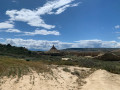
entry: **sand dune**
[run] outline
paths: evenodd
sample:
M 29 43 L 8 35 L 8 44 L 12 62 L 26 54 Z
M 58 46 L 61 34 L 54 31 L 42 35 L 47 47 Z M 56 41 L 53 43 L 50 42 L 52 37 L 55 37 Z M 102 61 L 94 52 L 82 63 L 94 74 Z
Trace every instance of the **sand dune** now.
M 75 70 L 76 70 L 80 72 L 83 71 L 87 71 L 91 70 L 88 68 L 84 68 L 68 66 L 67 67 L 70 71 L 71 72 L 67 72 L 62 69 L 65 67 L 55 67 L 52 69 L 53 73 L 45 73 L 39 74 L 34 71 L 28 75 L 24 75 L 23 77 L 18 80 L 17 78 L 11 78 L 3 77 L 5 78 L 1 79 L 1 83 L 0 90 L 120 90 L 120 75 L 112 74 L 104 70 L 98 70 L 91 74 L 91 75 L 82 81 L 84 81 L 88 82 L 85 84 L 84 82 L 83 86 L 78 83 L 78 78 L 80 78 L 76 75 L 70 74 Z
M 120 90 L 120 75 L 110 73 L 104 70 L 98 70 L 96 71 L 87 78 L 86 77 L 87 84 L 85 84 L 82 88 L 82 90 Z

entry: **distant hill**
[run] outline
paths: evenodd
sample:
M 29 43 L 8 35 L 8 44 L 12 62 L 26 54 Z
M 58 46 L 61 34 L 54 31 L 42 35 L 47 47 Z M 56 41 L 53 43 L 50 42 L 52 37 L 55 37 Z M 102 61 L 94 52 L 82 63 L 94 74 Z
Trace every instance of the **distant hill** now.
M 87 51 L 85 52 L 90 51 L 95 51 L 100 52 L 101 51 L 105 52 L 112 51 L 120 49 L 120 48 L 68 48 L 66 49 L 61 50 L 64 51 L 74 51 L 83 52 Z

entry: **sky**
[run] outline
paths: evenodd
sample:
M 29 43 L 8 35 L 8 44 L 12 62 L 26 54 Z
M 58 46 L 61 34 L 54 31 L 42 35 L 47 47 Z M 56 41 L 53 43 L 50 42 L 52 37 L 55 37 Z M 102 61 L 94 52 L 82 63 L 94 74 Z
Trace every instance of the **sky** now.
M 25 47 L 31 50 L 49 50 L 54 44 L 58 49 L 73 48 L 120 48 L 120 0 L 0 0 L 0 43 L 3 44 L 10 44 L 14 46 L 23 47 Z

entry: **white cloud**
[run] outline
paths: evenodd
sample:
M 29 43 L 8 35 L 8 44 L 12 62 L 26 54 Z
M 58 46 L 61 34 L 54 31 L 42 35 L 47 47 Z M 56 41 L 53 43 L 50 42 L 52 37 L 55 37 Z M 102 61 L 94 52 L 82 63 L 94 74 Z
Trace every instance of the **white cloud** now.
M 14 33 L 22 33 L 19 35 L 14 35 L 17 36 L 28 36 L 41 35 L 60 35 L 60 32 L 53 30 L 55 31 L 49 31 L 44 29 L 40 30 L 37 29 L 33 32 L 25 32 L 17 29 L 11 28 L 13 29 L 1 30 L 0 31 L 1 32 Z
M 4 43 L 8 44 L 8 43 L 15 46 L 21 46 L 25 47 L 29 49 L 39 49 L 46 50 L 50 49 L 53 44 L 56 45 L 60 42 L 58 41 L 52 41 L 42 40 L 38 40 L 28 39 L 26 40 L 17 38 L 15 39 L 6 39 L 6 42 Z
M 57 10 L 55 13 L 56 14 L 60 14 L 65 11 L 68 7 L 75 7 L 79 5 L 81 3 L 77 3 L 73 4 L 69 4 L 65 5 Z
M 52 10 L 58 9 L 65 6 L 65 5 L 69 5 L 74 1 L 76 0 L 51 0 L 53 1 L 49 1 L 44 5 L 42 5 L 44 6 L 37 9 L 37 14 L 41 15 L 48 14 L 50 13 L 55 14 L 55 11 Z
M 0 38 L 0 40 L 4 40 L 4 38 Z
M 70 7 L 70 5 L 66 5 L 62 7 L 57 10 L 55 14 L 59 14 L 63 12 L 69 7 Z
M 71 7 L 75 7 L 82 3 L 83 2 L 79 2 L 79 3 L 72 4 Z
M 120 34 L 120 32 L 116 32 L 114 33 Z
M 2 29 L 13 28 L 14 26 L 14 24 L 8 21 L 4 21 L 6 22 L 1 22 L 0 25 L 0 29 Z
M 17 29 L 9 29 L 4 32 L 8 32 L 13 33 L 11 32 L 16 33 L 20 33 L 21 31 Z
M 117 38 L 120 39 L 120 37 Z
M 25 34 L 23 35 L 59 35 L 61 34 L 57 31 L 53 31 L 41 30 L 36 30 L 33 32 L 24 32 Z
M 74 47 L 76 46 L 77 47 L 77 46 L 81 46 L 82 48 L 87 48 L 87 47 L 90 47 L 90 48 L 117 48 L 117 47 L 120 47 L 120 42 L 116 42 L 116 41 L 102 41 L 102 40 L 95 39 L 95 40 L 80 40 L 80 41 L 76 41 L 77 42 L 77 44 L 76 43 Z M 78 45 L 76 46 L 76 45 Z
M 19 10 L 8 10 L 7 9 L 6 14 L 10 16 L 10 20 L 13 21 L 20 21 L 27 22 L 27 24 L 29 24 L 31 26 L 42 27 L 48 29 L 56 28 L 55 27 L 55 25 L 50 25 L 46 24 L 44 20 L 43 20 L 41 16 L 47 14 L 59 14 L 66 10 L 68 7 L 78 6 L 78 4 L 70 4 L 74 1 L 76 0 L 51 0 L 53 1 L 48 1 L 47 3 L 42 6 L 44 7 L 40 7 L 34 10 L 26 9 L 22 9 L 18 11 Z
M 28 22 L 26 23 L 32 26 L 41 27 L 43 27 L 47 29 L 51 29 L 55 27 L 54 25 L 48 25 L 43 21 L 45 20 L 41 19 L 42 18 L 38 15 L 36 15 L 36 11 L 32 10 L 34 11 L 27 9 L 21 9 L 20 11 L 14 10 L 7 11 L 6 14 L 10 16 L 10 20 L 13 21 L 19 21 Z
M 120 25 L 116 25 L 115 28 L 115 29 L 119 29 L 120 27 Z
M 36 49 L 45 50 L 49 50 L 53 44 L 54 45 L 59 49 L 70 48 L 120 48 L 120 42 L 112 41 L 108 41 L 96 40 L 98 39 L 94 40 L 81 40 L 73 43 L 63 42 L 57 40 L 55 41 L 41 40 L 26 39 L 26 40 L 18 38 L 14 39 L 6 39 L 6 41 L 4 43 L 8 44 L 9 43 L 12 45 L 17 46 L 21 46 L 25 47 L 29 49 Z
M 23 33 L 23 32 L 17 29 L 11 28 L 12 29 L 8 29 L 0 30 L 0 32 L 1 32 L 14 33 Z

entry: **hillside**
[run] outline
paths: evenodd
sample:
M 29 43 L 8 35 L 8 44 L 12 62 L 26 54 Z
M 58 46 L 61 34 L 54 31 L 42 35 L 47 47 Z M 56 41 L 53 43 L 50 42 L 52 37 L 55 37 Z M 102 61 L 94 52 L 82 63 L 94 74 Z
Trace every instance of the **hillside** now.
M 11 46 L 10 44 L 6 45 L 0 44 L 0 54 L 3 55 L 31 55 L 32 52 L 27 49 L 23 47 L 21 47 Z
M 98 51 L 96 52 L 101 51 L 106 52 L 120 49 L 120 48 L 66 48 L 68 49 L 63 49 L 63 51 L 76 51 L 83 52 L 94 51 Z

